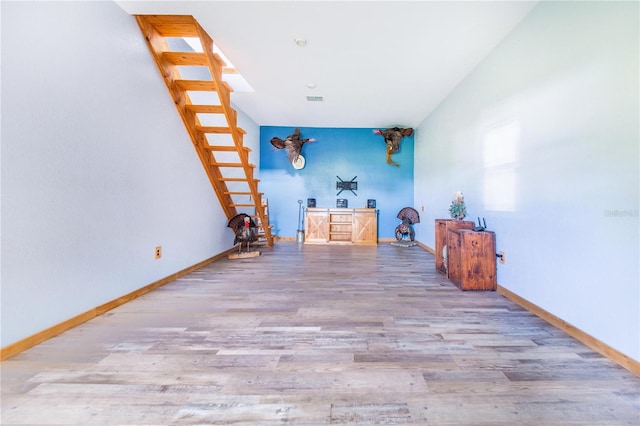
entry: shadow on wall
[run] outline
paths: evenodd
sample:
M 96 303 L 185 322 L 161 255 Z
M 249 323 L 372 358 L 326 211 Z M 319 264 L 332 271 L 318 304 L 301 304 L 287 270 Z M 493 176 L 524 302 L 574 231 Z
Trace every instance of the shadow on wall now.
M 306 207 L 308 198 L 315 198 L 317 207 L 336 207 L 338 199 L 345 199 L 349 208 L 367 207 L 367 199 L 375 200 L 379 211 L 378 238 L 395 238 L 394 231 L 399 222 L 395 215 L 404 207 L 413 205 L 413 170 L 414 136 L 404 137 L 398 151 L 393 156 L 393 161 L 401 165 L 397 167 L 386 163 L 386 147 L 383 137 L 374 133 L 373 128 L 310 128 L 300 127 L 301 138 L 313 138 L 313 142 L 305 143 L 300 151 L 304 159 L 304 167 L 297 169 L 289 160 L 285 150 L 276 148 L 269 142 L 274 136 L 283 139 L 295 132 L 293 127 L 265 126 L 260 128 L 260 185 L 265 197 L 269 200 L 270 220 L 278 237 L 295 238 L 298 227 L 298 200 L 303 200 Z M 340 190 L 336 185 L 341 182 L 357 182 L 357 190 Z

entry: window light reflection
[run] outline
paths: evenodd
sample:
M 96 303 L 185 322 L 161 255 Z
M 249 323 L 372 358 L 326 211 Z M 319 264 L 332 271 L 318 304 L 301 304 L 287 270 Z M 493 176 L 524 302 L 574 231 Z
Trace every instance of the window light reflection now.
M 488 130 L 483 138 L 484 196 L 485 209 L 491 211 L 516 211 L 516 181 L 517 177 L 516 170 L 520 137 L 520 126 L 517 121 L 513 120 Z

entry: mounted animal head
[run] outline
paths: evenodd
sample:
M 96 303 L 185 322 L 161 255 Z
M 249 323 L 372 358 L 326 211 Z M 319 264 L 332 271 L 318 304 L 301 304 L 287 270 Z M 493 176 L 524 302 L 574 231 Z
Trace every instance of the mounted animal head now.
M 413 128 L 403 128 L 396 127 L 383 130 L 373 130 L 374 134 L 378 134 L 383 136 L 386 146 L 386 163 L 396 166 L 401 166 L 397 163 L 393 162 L 391 157 L 394 153 L 398 151 L 400 147 L 400 143 L 402 138 L 413 134 Z
M 296 128 L 293 134 L 286 137 L 284 140 L 278 137 L 271 138 L 270 142 L 277 150 L 284 149 L 287 151 L 288 158 L 291 163 L 293 163 L 297 160 L 300 155 L 301 150 L 303 145 L 308 142 L 313 142 L 315 139 L 302 139 L 300 136 L 300 129 Z

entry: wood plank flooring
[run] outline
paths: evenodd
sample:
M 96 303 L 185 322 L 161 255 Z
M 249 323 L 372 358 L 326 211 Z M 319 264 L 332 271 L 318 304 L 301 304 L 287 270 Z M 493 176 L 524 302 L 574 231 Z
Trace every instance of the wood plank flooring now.
M 407 248 L 382 243 L 376 247 L 303 245 L 281 241 L 272 248 L 260 248 L 261 257 L 216 261 L 178 280 L 1 363 L 1 424 L 162 425 L 201 424 L 272 425 L 285 423 L 299 425 L 374 424 L 437 425 L 636 425 L 640 424 L 640 379 L 495 292 L 461 292 L 435 270 L 433 256 L 418 246 Z

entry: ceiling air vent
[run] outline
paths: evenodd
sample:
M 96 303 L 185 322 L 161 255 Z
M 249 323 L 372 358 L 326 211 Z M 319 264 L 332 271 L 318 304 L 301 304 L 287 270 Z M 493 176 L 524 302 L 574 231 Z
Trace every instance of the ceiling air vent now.
M 321 96 L 307 96 L 307 101 L 314 102 L 321 102 L 323 101 L 323 97 Z

